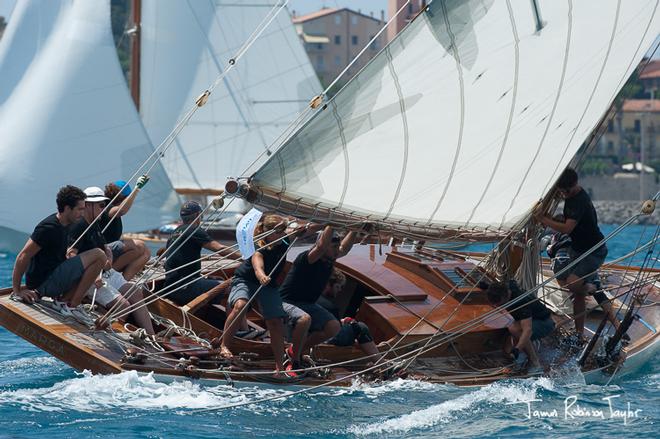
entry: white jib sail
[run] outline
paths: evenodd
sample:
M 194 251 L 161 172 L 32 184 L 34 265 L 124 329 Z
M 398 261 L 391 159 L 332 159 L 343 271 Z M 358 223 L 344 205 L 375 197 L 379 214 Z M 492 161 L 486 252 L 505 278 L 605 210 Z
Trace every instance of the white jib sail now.
M 322 89 L 286 11 L 282 11 L 249 49 L 225 80 L 212 94 L 207 104 L 199 110 L 171 146 L 163 160 L 166 171 L 176 188 L 223 188 L 227 177 L 239 174 L 279 136 L 311 98 Z M 143 0 L 142 5 L 140 111 L 146 128 L 154 144 L 160 144 L 195 100 L 227 66 L 229 60 L 244 43 L 276 3 L 272 0 L 217 2 L 205 0 Z
M 10 21 L 0 41 L 0 109 L 40 51 L 51 32 L 61 10 L 66 9 L 71 1 L 58 1 L 18 0 L 14 8 Z
M 61 185 L 72 184 L 82 188 L 88 186 L 103 186 L 109 182 L 130 177 L 154 150 L 131 99 L 118 61 L 111 31 L 109 0 L 98 1 L 76 0 L 72 2 L 62 2 L 62 9 L 47 41 L 7 101 L 0 122 L 0 188 L 0 227 L 30 234 L 36 222 L 56 210 L 55 196 Z M 142 230 L 155 227 L 177 218 L 178 200 L 162 168 L 158 165 L 151 173 L 151 182 L 141 193 L 128 215 L 124 217 L 125 230 Z M 38 3 L 46 6 L 51 1 Z
M 543 28 L 537 31 L 533 2 L 526 0 L 436 0 L 409 26 L 298 132 L 252 177 L 255 185 L 309 205 L 325 206 L 338 213 L 352 213 L 395 224 L 470 229 L 506 232 L 526 217 L 537 200 L 544 196 L 565 166 L 592 131 L 659 32 L 658 0 L 538 0 Z

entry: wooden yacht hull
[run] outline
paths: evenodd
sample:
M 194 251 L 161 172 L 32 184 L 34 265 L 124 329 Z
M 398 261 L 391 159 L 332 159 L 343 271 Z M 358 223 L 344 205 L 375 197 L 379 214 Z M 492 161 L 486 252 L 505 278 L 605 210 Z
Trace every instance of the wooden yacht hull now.
M 453 339 L 424 352 L 406 376 L 436 382 L 446 382 L 461 385 L 484 385 L 504 378 L 525 377 L 524 373 L 512 376 L 506 368 L 510 362 L 501 351 L 510 317 L 503 313 L 471 327 L 458 337 L 454 328 L 463 328 L 480 315 L 492 310 L 485 300 L 485 292 L 478 289 L 470 273 L 479 272 L 474 263 L 480 255 L 463 255 L 446 252 L 423 252 L 385 248 L 381 255 L 377 244 L 359 247 L 336 264 L 348 277 L 347 286 L 338 299 L 339 309 L 348 310 L 356 297 L 360 299 L 356 318 L 368 324 L 381 352 L 387 352 L 395 345 L 401 349 L 388 353 L 388 360 L 424 346 L 429 337 L 442 330 L 442 337 Z M 229 364 L 200 344 L 195 346 L 202 354 L 200 362 L 179 359 L 187 354 L 163 353 L 147 345 L 134 348 L 147 356 L 145 361 L 132 361 L 126 357 L 126 350 L 133 347 L 127 326 L 114 323 L 111 332 L 91 329 L 72 319 L 63 317 L 43 304 L 28 305 L 12 300 L 9 289 L 0 290 L 0 324 L 22 338 L 77 369 L 104 374 L 132 370 L 142 373 L 154 373 L 160 380 L 192 379 L 211 384 L 224 384 L 237 381 L 312 386 L 327 384 L 349 386 L 367 362 L 358 347 L 319 346 L 312 352 L 318 366 L 329 366 L 322 374 L 310 374 L 294 382 L 274 381 L 269 373 L 274 368 L 269 342 L 237 339 L 234 350 L 240 357 Z M 660 292 L 653 279 L 645 286 L 649 291 L 647 302 L 637 312 L 639 319 L 634 321 L 629 331 L 632 341 L 624 350 L 626 359 L 621 365 L 588 366 L 584 373 L 588 382 L 602 382 L 611 379 L 612 375 L 623 376 L 646 364 L 660 349 L 658 330 L 660 323 Z M 181 326 L 187 325 L 199 336 L 209 339 L 220 335 L 221 322 L 209 317 L 209 308 L 202 313 L 184 315 L 181 309 L 168 300 L 157 298 L 149 307 L 150 311 Z M 606 279 L 623 283 L 628 275 L 624 267 L 604 268 Z M 596 328 L 603 315 L 594 311 L 587 318 L 587 327 Z M 253 312 L 248 316 L 252 325 L 264 325 L 259 313 Z M 382 379 L 379 375 L 367 374 L 362 379 Z M 351 360 L 360 360 L 352 364 L 332 365 Z M 222 305 L 213 305 L 215 313 L 224 309 Z M 294 249 L 289 256 L 291 260 L 300 249 Z M 562 364 L 551 364 L 551 369 Z

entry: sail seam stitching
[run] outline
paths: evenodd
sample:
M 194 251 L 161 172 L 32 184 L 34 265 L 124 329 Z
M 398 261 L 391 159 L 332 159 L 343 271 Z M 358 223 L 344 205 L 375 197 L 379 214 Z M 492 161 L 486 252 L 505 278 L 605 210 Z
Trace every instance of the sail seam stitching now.
M 399 197 L 405 178 L 407 167 L 409 147 L 409 134 L 406 110 L 405 102 L 399 80 L 393 64 L 393 60 L 389 46 L 386 51 L 386 57 L 388 61 L 388 66 L 398 95 L 402 121 L 403 125 L 403 134 L 404 138 L 403 153 L 403 162 L 399 182 L 389 209 L 383 219 L 388 219 L 394 208 L 395 204 Z
M 510 132 L 517 100 L 520 61 L 519 46 L 520 42 L 511 5 L 510 0 L 507 0 L 506 4 L 508 9 L 512 33 L 514 40 L 514 48 L 515 60 L 513 86 L 511 105 L 505 133 L 499 153 L 489 179 L 479 199 L 475 205 L 465 225 L 468 226 L 472 220 L 477 210 L 480 206 L 489 190 L 495 177 L 508 142 Z
M 460 55 L 456 43 L 456 38 L 452 31 L 448 16 L 445 2 L 443 1 L 441 5 L 443 15 L 448 34 L 450 38 L 451 46 L 456 64 L 458 76 L 460 92 L 460 118 L 459 133 L 454 158 L 450 172 L 442 194 L 427 222 L 427 226 L 431 224 L 434 217 L 440 208 L 445 198 L 452 180 L 460 154 L 462 145 L 465 117 L 465 93 L 463 73 L 460 60 Z
M 590 106 L 599 84 L 608 61 L 616 34 L 620 14 L 621 0 L 618 0 L 614 23 L 607 49 L 598 77 L 597 77 L 593 88 L 582 115 L 578 121 L 577 125 L 573 131 L 569 140 L 550 178 L 546 183 L 543 192 L 544 195 L 548 190 L 550 183 L 554 182 L 556 174 L 572 142 L 575 137 L 584 118 Z
M 501 228 L 504 224 L 507 216 L 513 207 L 531 171 L 531 170 L 539 156 L 548 134 L 551 125 L 554 118 L 563 87 L 568 63 L 568 56 L 570 52 L 570 46 L 572 35 L 573 18 L 572 13 L 573 5 L 572 0 L 568 0 L 568 29 L 562 71 L 554 103 L 545 129 L 534 156 L 526 171 L 524 176 L 511 202 L 509 207 L 503 216 L 502 220 L 499 227 Z
M 338 112 L 336 102 L 333 100 L 331 103 L 333 109 L 332 113 L 338 125 L 344 159 L 344 182 L 340 199 L 336 209 L 342 208 L 346 194 L 348 189 L 349 173 L 350 169 L 349 164 L 349 160 L 347 148 L 347 143 L 343 125 L 342 120 Z

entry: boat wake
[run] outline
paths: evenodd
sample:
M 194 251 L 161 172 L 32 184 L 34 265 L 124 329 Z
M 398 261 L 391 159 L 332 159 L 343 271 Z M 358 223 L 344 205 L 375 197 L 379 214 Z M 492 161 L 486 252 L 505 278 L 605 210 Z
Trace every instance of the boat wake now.
M 42 411 L 52 411 L 105 412 L 110 408 L 140 410 L 167 409 L 191 409 L 221 407 L 234 404 L 287 393 L 286 391 L 255 387 L 236 389 L 230 386 L 205 387 L 190 381 L 177 381 L 170 383 L 159 382 L 151 375 L 139 375 L 134 371 L 111 375 L 94 375 L 86 371 L 75 378 L 63 380 L 49 387 L 20 389 L 0 392 L 0 405 L 14 404 L 25 410 Z
M 228 385 L 206 386 L 190 381 L 177 381 L 166 383 L 156 380 L 152 374 L 139 375 L 135 370 L 111 375 L 94 375 L 86 371 L 73 378 L 58 382 L 49 387 L 25 388 L 0 392 L 0 405 L 13 404 L 25 410 L 44 411 L 56 411 L 103 412 L 110 408 L 146 410 L 160 409 L 167 410 L 186 410 L 222 408 L 236 404 L 249 406 L 251 413 L 267 410 L 272 413 L 273 404 L 250 404 L 262 399 L 279 396 L 284 398 L 275 400 L 275 404 L 284 400 L 291 389 L 254 386 L 235 388 Z M 437 391 L 440 385 L 408 380 L 398 380 L 376 385 L 356 381 L 351 388 L 324 388 L 314 395 L 336 397 L 348 394 L 362 396 L 369 399 L 374 399 L 389 393 L 405 391 L 424 392 Z M 0 363 L 3 373 L 25 373 L 26 368 L 43 367 L 52 367 L 62 363 L 51 357 L 40 357 L 31 359 L 11 360 Z M 286 407 L 279 406 L 276 410 L 297 411 L 295 405 L 287 405 Z
M 479 411 L 481 407 L 496 404 L 508 404 L 528 401 L 536 397 L 537 391 L 542 390 L 554 390 L 554 383 L 548 377 L 521 381 L 492 384 L 461 395 L 457 397 L 426 408 L 388 419 L 383 419 L 373 423 L 352 425 L 348 429 L 348 433 L 358 436 L 404 434 L 413 430 L 426 429 L 433 427 L 439 424 L 448 423 L 464 414 Z

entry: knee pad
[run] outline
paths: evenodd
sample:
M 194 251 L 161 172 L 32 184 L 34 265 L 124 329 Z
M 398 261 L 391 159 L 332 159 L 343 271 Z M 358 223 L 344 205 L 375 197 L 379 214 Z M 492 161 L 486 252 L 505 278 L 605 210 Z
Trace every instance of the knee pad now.
M 374 341 L 370 333 L 369 329 L 367 325 L 361 322 L 357 322 L 354 326 L 354 330 L 356 334 L 355 338 L 359 344 L 368 343 Z

